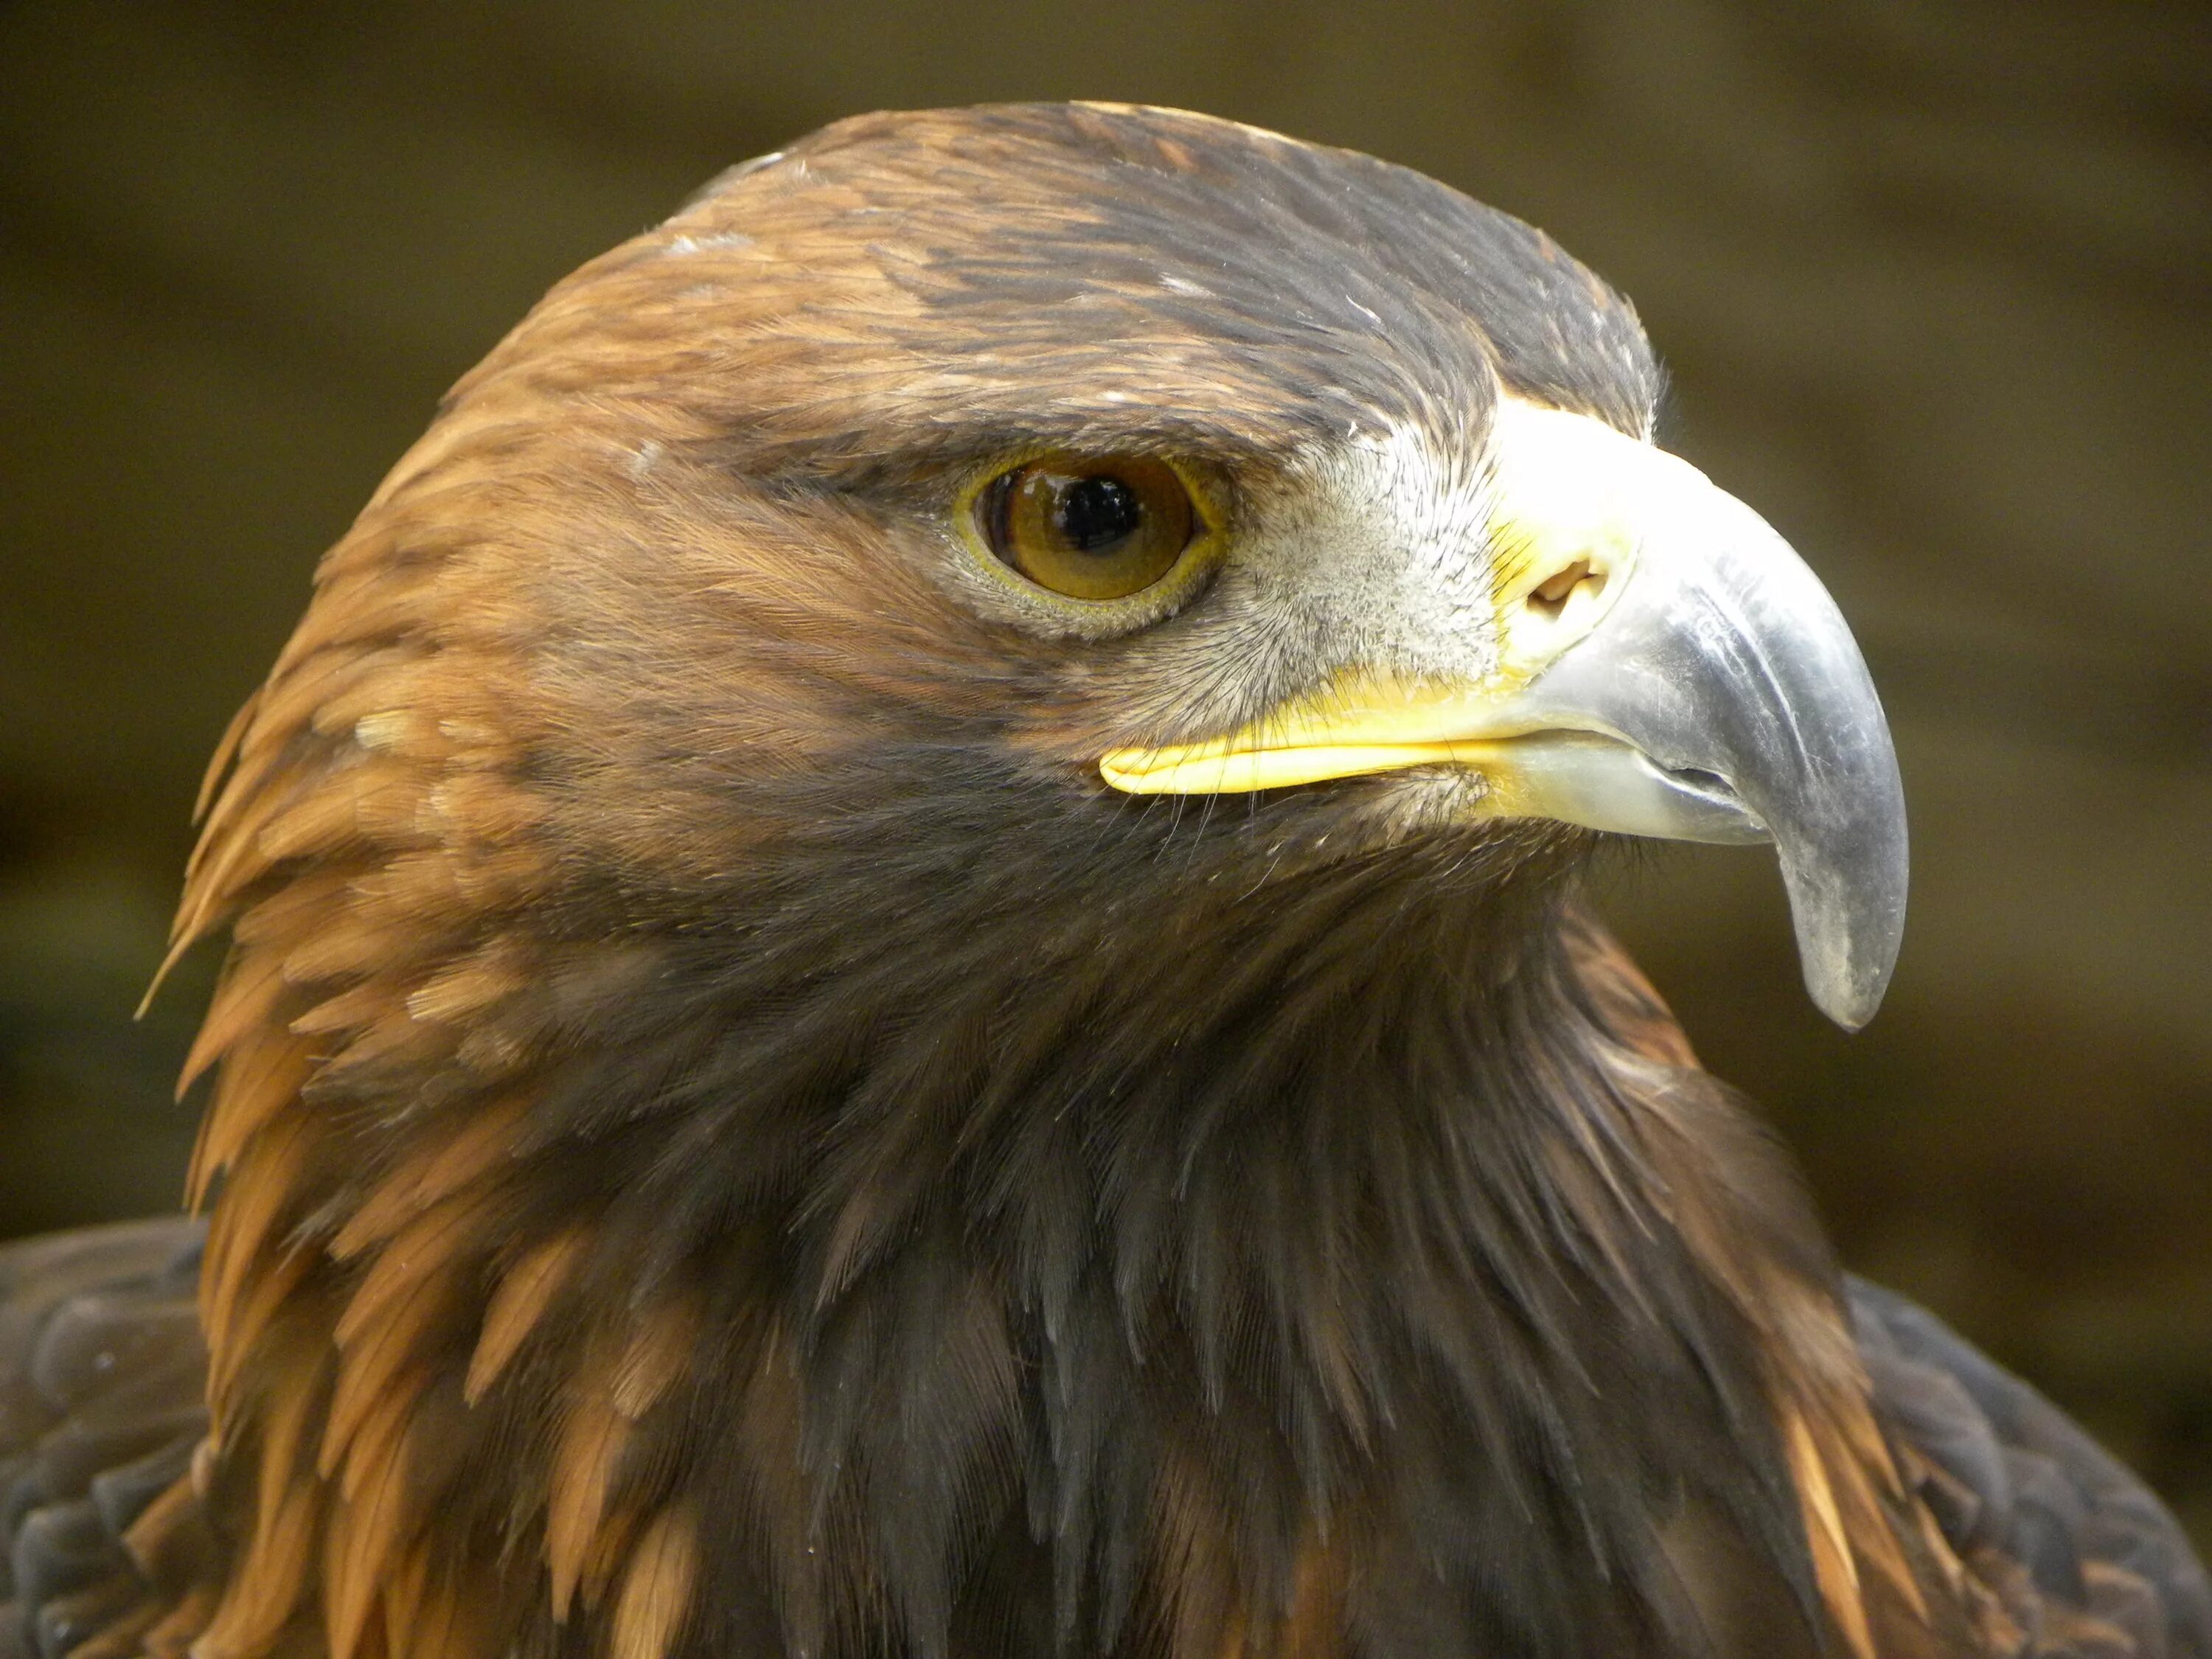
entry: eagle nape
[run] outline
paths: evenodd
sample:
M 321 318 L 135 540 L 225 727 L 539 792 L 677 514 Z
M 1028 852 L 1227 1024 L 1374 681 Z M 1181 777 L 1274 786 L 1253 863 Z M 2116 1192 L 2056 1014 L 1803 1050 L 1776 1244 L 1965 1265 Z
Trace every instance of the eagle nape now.
M 1600 833 L 1776 843 L 1813 996 L 1845 1025 L 1872 1014 L 1899 947 L 1906 849 L 1896 760 L 1868 672 L 1832 601 L 1763 520 L 1650 441 L 1662 376 L 1629 302 L 1534 228 L 1405 168 L 1195 114 L 1052 103 L 859 117 L 723 175 L 672 217 L 566 278 L 458 386 L 319 568 L 305 618 L 218 748 L 175 935 L 228 951 L 185 1079 L 209 1079 L 185 1217 L 0 1249 L 0 1659 L 2212 1659 L 2212 1590 L 2173 1519 L 2055 1408 L 1907 1302 L 1843 1275 L 1789 1162 L 1582 902 Z

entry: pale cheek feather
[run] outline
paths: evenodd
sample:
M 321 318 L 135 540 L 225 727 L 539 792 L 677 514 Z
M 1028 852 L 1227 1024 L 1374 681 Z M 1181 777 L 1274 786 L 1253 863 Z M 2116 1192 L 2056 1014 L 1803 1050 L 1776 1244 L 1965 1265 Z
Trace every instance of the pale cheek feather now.
M 1496 669 L 1498 656 L 1493 559 L 1485 529 L 1490 515 L 1489 494 L 1459 434 L 1395 419 L 1339 442 L 1310 447 L 1287 470 L 1288 484 L 1261 505 L 1245 556 L 1261 575 L 1272 604 L 1304 611 L 1303 632 L 1332 642 L 1346 658 L 1325 667 L 1454 675 L 1478 683 Z

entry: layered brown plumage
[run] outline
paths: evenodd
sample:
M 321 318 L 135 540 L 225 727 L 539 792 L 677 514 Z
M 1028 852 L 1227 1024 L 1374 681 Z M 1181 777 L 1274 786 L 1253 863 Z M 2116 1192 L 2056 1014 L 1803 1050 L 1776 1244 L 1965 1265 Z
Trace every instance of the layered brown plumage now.
M 110 1296 L 161 1307 L 196 1270 L 205 1349 L 206 1439 L 179 1391 L 66 1574 L 33 1595 L 45 1653 L 271 1656 L 1146 1655 L 2212 1653 L 2203 1580 L 2148 1496 L 1877 1292 L 1850 1303 L 1789 1170 L 1574 897 L 1591 836 L 1553 823 L 1469 819 L 1449 779 L 1287 788 L 1206 804 L 1118 796 L 1098 779 L 1103 751 L 1225 730 L 1360 659 L 1409 652 L 1353 572 L 1237 554 L 1158 616 L 1060 610 L 978 576 L 952 520 L 975 477 L 1047 448 L 1172 456 L 1230 523 L 1307 524 L 1346 436 L 1413 430 L 1476 471 L 1490 410 L 1509 395 L 1648 431 L 1659 377 L 1627 306 L 1538 234 L 1403 170 L 1191 116 L 1058 106 L 863 119 L 727 175 L 681 214 L 564 282 L 457 390 L 320 569 L 310 611 L 216 757 L 178 945 L 227 931 L 231 955 L 187 1073 L 214 1077 L 191 1182 L 207 1239 L 131 1235 Z M 2029 1444 L 2083 1504 L 2050 1562 L 2023 1559 L 1988 1468 Z M 27 1272 L 13 1305 L 50 1325 L 86 1285 Z M 79 1403 L 65 1386 L 21 1431 L 28 1448 Z M 42 1515 L 87 1490 L 55 1475 Z

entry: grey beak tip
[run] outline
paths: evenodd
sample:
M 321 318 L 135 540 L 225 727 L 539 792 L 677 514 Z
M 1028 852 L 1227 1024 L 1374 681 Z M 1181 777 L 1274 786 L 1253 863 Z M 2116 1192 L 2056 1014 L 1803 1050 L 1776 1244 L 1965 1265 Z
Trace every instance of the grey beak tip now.
M 1830 1020 L 1846 1032 L 1856 1033 L 1869 1023 L 1879 1008 L 1884 988 L 1878 985 L 1869 988 L 1847 982 L 1823 982 L 1823 977 L 1811 971 L 1809 963 L 1805 977 L 1806 989 L 1816 1006 Z
M 1806 990 L 1820 1012 L 1846 1031 L 1856 1032 L 1872 1019 L 1884 999 L 1902 944 L 1909 879 L 1900 790 L 1889 794 L 1894 810 L 1877 815 L 1878 834 L 1853 836 L 1790 835 L 1778 847 Z
M 1823 998 L 1815 993 L 1815 1002 L 1824 1014 L 1847 1034 L 1856 1034 L 1869 1024 L 1879 1007 L 1882 994 L 1878 991 L 1869 995 Z
M 1882 1003 L 1901 945 L 1902 905 L 1886 915 L 1846 910 L 1800 916 L 1797 933 L 1804 980 L 1809 996 L 1823 1014 L 1847 1032 L 1856 1033 L 1870 1022 Z

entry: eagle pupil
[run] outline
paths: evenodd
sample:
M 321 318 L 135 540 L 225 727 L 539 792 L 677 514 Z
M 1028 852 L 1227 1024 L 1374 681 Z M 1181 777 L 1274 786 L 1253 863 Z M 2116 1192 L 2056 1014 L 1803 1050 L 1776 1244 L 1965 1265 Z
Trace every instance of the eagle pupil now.
M 1098 476 L 1077 480 L 1067 488 L 1060 502 L 1054 527 L 1072 550 L 1086 553 L 1100 551 L 1126 539 L 1138 529 L 1144 508 L 1136 491 L 1113 477 Z

